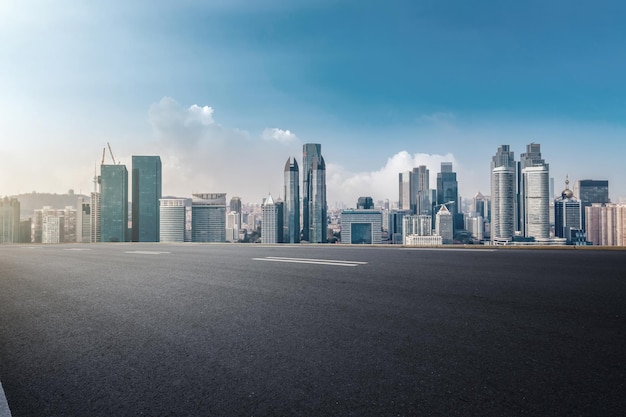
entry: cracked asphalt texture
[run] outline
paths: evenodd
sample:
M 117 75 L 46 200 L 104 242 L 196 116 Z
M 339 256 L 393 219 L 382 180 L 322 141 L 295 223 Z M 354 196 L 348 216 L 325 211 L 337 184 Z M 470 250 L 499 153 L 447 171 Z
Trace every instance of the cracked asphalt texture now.
M 626 408 L 626 251 L 568 250 L 409 250 L 398 248 L 305 245 L 293 246 L 166 244 L 98 244 L 92 245 L 0 246 L 0 378 L 13 416 L 273 416 L 277 415 L 396 416 L 430 415 L 435 416 L 621 416 Z M 257 261 L 266 256 L 363 261 L 368 264 L 353 267 Z

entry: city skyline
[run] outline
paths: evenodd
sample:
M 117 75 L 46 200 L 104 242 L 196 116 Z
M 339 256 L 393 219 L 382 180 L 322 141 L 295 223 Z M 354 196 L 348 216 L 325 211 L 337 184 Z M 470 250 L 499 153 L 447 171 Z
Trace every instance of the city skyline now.
M 278 197 L 283 187 L 281 167 L 289 155 L 298 155 L 304 142 L 324 145 L 329 207 L 339 202 L 351 204 L 361 195 L 396 200 L 397 174 L 424 164 L 430 171 L 430 184 L 434 184 L 440 162 L 452 162 L 459 182 L 459 195 L 465 198 L 490 191 L 489 159 L 496 147 L 507 143 L 519 156 L 528 143 L 540 143 L 556 184 L 586 179 L 609 180 L 611 201 L 626 197 L 626 182 L 620 156 L 626 152 L 625 58 L 619 54 L 626 32 L 619 19 L 626 12 L 624 3 L 610 1 L 591 7 L 583 3 L 531 2 L 504 8 L 495 3 L 479 4 L 395 1 L 390 3 L 265 0 L 248 4 L 242 1 L 189 2 L 182 6 L 166 2 L 87 4 L 71 0 L 48 6 L 27 0 L 0 5 L 0 88 L 3 92 L 0 108 L 5 120 L 0 125 L 0 195 L 15 195 L 32 191 L 64 193 L 71 188 L 85 195 L 91 191 L 93 172 L 105 143 L 111 142 L 117 160 L 131 167 L 131 155 L 161 155 L 163 166 L 163 195 L 185 196 L 207 190 L 241 196 L 247 202 L 260 202 L 269 192 Z

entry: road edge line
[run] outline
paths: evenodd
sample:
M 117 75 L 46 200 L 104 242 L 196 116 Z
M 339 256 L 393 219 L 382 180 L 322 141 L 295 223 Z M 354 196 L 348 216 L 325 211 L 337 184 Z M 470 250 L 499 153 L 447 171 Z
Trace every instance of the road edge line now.
M 1 381 L 0 383 L 0 417 L 12 417 L 11 414 L 2 385 Z

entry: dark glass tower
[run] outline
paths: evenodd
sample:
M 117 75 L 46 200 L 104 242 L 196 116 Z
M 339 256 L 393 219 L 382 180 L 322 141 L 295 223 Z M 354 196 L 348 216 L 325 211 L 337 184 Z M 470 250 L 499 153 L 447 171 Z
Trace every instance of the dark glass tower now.
M 455 230 L 464 228 L 462 220 L 459 220 L 458 184 L 456 174 L 452 169 L 452 163 L 448 162 L 441 162 L 441 171 L 437 175 L 437 205 L 441 205 L 445 204 L 452 216 Z
M 284 232 L 283 243 L 300 243 L 300 201 L 299 178 L 299 170 L 297 162 L 294 157 L 289 157 L 284 168 L 284 213 L 283 217 L 284 223 Z
M 102 165 L 101 169 L 100 184 L 101 188 L 100 199 L 100 242 L 123 242 L 127 241 L 128 219 L 128 172 L 125 165 Z
M 132 156 L 132 241 L 137 242 L 159 242 L 159 237 L 160 219 L 159 200 L 162 196 L 162 184 L 161 161 L 159 156 Z
M 586 227 L 585 208 L 590 206 L 594 203 L 606 204 L 610 202 L 609 195 L 609 187 L 608 180 L 593 180 L 588 179 L 577 181 L 574 194 L 578 193 L 577 196 L 581 204 L 583 229 Z
M 326 232 L 327 222 L 326 188 L 325 175 L 325 163 L 321 153 L 321 144 L 303 144 L 303 213 L 302 240 L 308 241 L 314 243 L 325 243 L 327 240 Z

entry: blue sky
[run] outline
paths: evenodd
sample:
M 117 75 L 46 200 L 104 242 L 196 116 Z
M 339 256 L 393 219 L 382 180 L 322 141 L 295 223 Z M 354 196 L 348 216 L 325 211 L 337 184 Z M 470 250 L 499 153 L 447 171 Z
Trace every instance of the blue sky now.
M 463 197 L 489 191 L 489 160 L 500 144 L 510 144 L 518 157 L 529 142 L 539 142 L 559 189 L 567 173 L 571 179 L 609 179 L 612 200 L 626 196 L 625 170 L 622 156 L 626 151 L 626 3 L 615 1 L 395 1 L 259 0 L 92 2 L 69 0 L 48 1 L 0 0 L 0 158 L 0 195 L 36 191 L 90 190 L 93 171 L 108 140 L 119 159 L 128 164 L 132 154 L 160 154 L 164 162 L 164 193 L 184 196 L 194 192 L 226 192 L 251 202 L 282 193 L 282 167 L 290 154 L 301 158 L 301 143 L 320 142 L 328 165 L 328 202 L 343 201 L 351 205 L 360 194 L 397 200 L 397 172 L 419 163 L 428 164 L 433 178 L 443 160 L 454 161 Z

